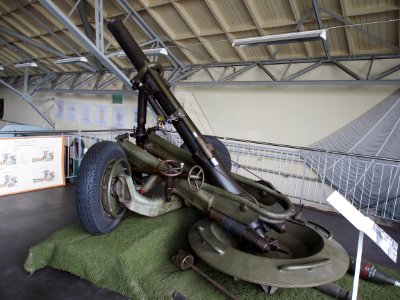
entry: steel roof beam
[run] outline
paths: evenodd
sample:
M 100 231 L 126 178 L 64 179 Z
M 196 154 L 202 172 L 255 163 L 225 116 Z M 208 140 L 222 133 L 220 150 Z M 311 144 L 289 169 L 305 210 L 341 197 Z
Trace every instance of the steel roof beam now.
M 45 76 L 33 87 L 31 89 L 29 93 L 32 96 L 36 91 L 49 82 L 56 78 L 57 75 L 54 73 L 50 73 Z
M 331 11 L 321 7 L 320 10 L 328 15 L 344 24 L 344 25 L 351 26 L 356 30 L 374 40 L 385 45 L 389 48 L 396 51 L 398 54 L 400 50 L 400 48 L 385 40 L 384 40 L 380 37 L 365 30 L 361 28 L 355 24 L 349 21 L 346 17 L 338 15 L 335 13 Z
M 318 27 L 320 30 L 324 29 L 323 26 L 321 17 L 320 8 L 317 2 L 317 0 L 312 0 L 312 5 L 314 9 L 315 14 L 318 26 Z M 325 53 L 328 59 L 332 58 L 331 57 L 329 49 L 329 47 L 326 40 L 322 39 L 324 40 L 322 40 Z
M 336 85 L 349 81 L 357 81 L 361 84 L 368 84 L 369 81 L 372 84 L 378 84 L 377 81 L 387 76 L 400 70 L 400 64 L 395 66 L 388 70 L 381 73 L 372 78 L 367 77 L 363 77 L 342 64 L 336 61 L 325 59 L 313 60 L 301 61 L 302 64 L 307 63 L 306 67 L 289 76 L 284 76 L 278 79 L 270 72 L 271 79 L 282 84 L 292 81 L 298 77 L 313 69 L 322 65 L 326 65 L 338 68 L 350 75 L 352 79 L 340 80 L 334 80 Z M 51 88 L 57 90 L 63 89 L 63 85 L 66 81 L 71 82 L 72 79 L 74 84 L 69 86 L 68 89 L 75 90 L 81 90 L 86 83 L 92 89 L 104 89 L 111 79 L 114 84 L 114 78 L 108 74 L 112 72 L 106 72 L 107 80 L 103 80 L 100 73 L 78 72 L 68 72 L 66 73 L 61 73 L 67 80 L 60 79 L 52 79 L 46 84 L 52 84 Z M 169 79 L 169 83 L 173 85 L 180 85 L 180 80 L 186 80 L 192 75 L 203 70 L 209 75 L 210 68 L 218 68 L 228 70 L 235 65 L 229 64 L 213 64 L 211 65 L 198 65 L 182 70 L 179 74 L 176 70 L 170 69 L 171 73 Z M 267 64 L 263 65 L 261 61 L 256 63 L 250 63 L 239 65 L 244 67 L 236 72 L 227 74 L 225 70 L 218 80 L 210 76 L 202 82 L 205 84 L 213 83 L 215 81 L 220 82 L 223 80 L 227 82 L 241 82 L 232 80 L 236 76 L 250 69 L 259 67 L 265 71 Z M 314 84 L 326 84 L 326 80 L 322 81 L 316 80 L 301 81 L 295 85 L 304 84 L 304 82 L 311 82 Z M 14 77 L 14 86 L 22 84 L 22 76 Z M 395 84 L 397 79 L 382 81 L 382 84 Z M 136 74 L 136 70 L 130 69 L 126 69 L 124 72 L 131 75 Z M 44 75 L 31 75 L 35 80 Z M 11 77 L 7 77 L 4 81 L 10 83 Z M 288 61 L 287 64 L 293 66 L 294 61 Z M 55 76 L 61 76 L 54 72 Z M 93 87 L 95 82 L 99 83 Z M 369 71 L 371 71 L 371 63 Z M 41 90 L 44 90 L 42 85 Z M 63 83 L 56 83 L 62 81 Z M 348 59 L 344 59 L 346 62 Z
M 95 42 L 96 40 L 95 32 L 94 31 L 88 19 L 88 15 L 86 9 L 86 0 L 83 1 L 81 0 L 78 5 L 77 8 L 80 18 L 82 22 L 83 27 L 86 35 L 90 41 Z
M 322 58 L 315 58 L 311 59 L 307 58 L 297 58 L 295 59 L 283 59 L 274 61 L 270 60 L 251 61 L 243 62 L 221 63 L 216 63 L 196 64 L 192 65 L 191 68 L 196 67 L 206 66 L 211 68 L 212 67 L 225 67 L 242 66 L 246 66 L 256 63 L 254 62 L 264 65 L 288 64 L 291 63 L 293 64 L 298 63 L 311 63 L 320 61 L 327 62 L 333 62 L 333 57 L 331 60 Z M 389 59 L 400 59 L 400 55 L 394 54 L 389 55 L 367 55 L 355 57 L 342 56 L 338 57 L 334 57 L 334 61 L 362 61 L 369 60 L 374 59 L 372 60 Z
M 129 79 L 119 68 L 92 43 L 66 15 L 50 0 L 39 0 L 40 3 L 60 22 L 81 42 L 83 46 L 89 50 L 104 66 L 118 77 L 124 84 L 127 88 L 131 88 L 131 84 Z
M 223 81 L 225 82 L 217 81 L 218 82 L 185 81 L 175 82 L 174 85 L 177 86 L 304 86 L 327 85 L 332 86 L 339 85 L 350 86 L 373 85 L 400 85 L 400 80 L 395 79 L 393 80 L 302 80 L 280 81 Z
M 199 66 L 201 67 L 196 67 L 189 69 L 184 70 L 186 71 L 181 72 L 179 76 L 176 77 L 169 83 L 173 84 L 178 81 L 188 77 L 193 74 L 201 70 L 205 66 Z
M 77 8 L 81 2 L 83 0 L 77 0 L 76 2 L 70 11 L 69 10 L 68 17 L 72 17 L 71 16 L 73 13 Z
M 388 70 L 383 72 L 375 77 L 374 80 L 379 80 L 391 74 L 396 72 L 396 71 L 400 70 L 400 64 L 396 66 L 392 68 L 391 68 Z
M 252 3 L 251 4 L 248 0 L 244 0 L 244 4 L 246 7 L 251 17 L 254 24 L 255 24 L 260 35 L 261 36 L 265 35 L 263 33 L 263 32 L 262 28 L 260 26 L 256 16 L 254 12 L 255 11 L 257 10 Z M 266 45 L 266 47 L 271 56 L 271 57 L 274 61 L 276 59 L 275 54 L 272 50 L 270 45 Z
M 32 98 L 31 97 L 27 91 L 27 82 L 28 78 L 27 76 L 28 72 L 26 67 L 25 70 L 24 91 L 22 93 L 9 84 L 4 81 L 0 79 L 0 84 L 2 84 L 13 91 L 15 93 L 21 97 L 21 99 L 31 106 L 53 129 L 55 128 L 55 124 L 38 108 L 31 102 Z
M 89 82 L 95 78 L 98 78 L 96 77 L 100 74 L 94 74 L 92 75 L 91 75 L 81 81 L 76 83 L 75 87 L 72 89 L 78 89 L 82 86 Z
M 294 30 L 294 32 L 298 31 L 304 24 L 307 19 L 309 18 L 313 11 L 313 7 L 310 7 L 300 19 L 297 24 Z M 283 46 L 283 44 L 279 44 L 276 51 L 273 54 L 274 59 Z M 305 42 L 304 45 L 306 45 Z
M 113 94 L 117 93 L 119 94 L 134 95 L 138 95 L 137 91 L 133 90 L 101 90 L 81 89 L 72 90 L 68 89 L 41 89 L 40 92 L 49 93 L 70 94 L 102 94 L 100 95 L 109 94 Z
M 126 0 L 116 0 L 117 2 L 121 7 L 129 16 L 139 27 L 146 35 L 152 39 L 156 39 L 159 44 L 160 44 L 162 48 L 168 48 L 165 44 L 142 18 L 132 7 L 130 3 Z M 183 63 L 171 52 L 170 51 L 168 56 L 175 67 L 179 67 L 183 69 L 187 66 Z
M 334 60 L 333 59 L 332 63 L 346 73 L 352 77 L 357 80 L 363 80 L 364 78 L 354 72 L 345 66 L 338 62 Z
M 104 29 L 103 18 L 104 20 L 103 13 L 103 0 L 96 0 L 95 3 L 95 16 L 96 36 L 96 45 L 100 52 L 104 54 Z
M 273 81 L 277 81 L 277 78 L 263 65 L 258 62 L 257 61 L 257 65 L 270 77 Z
M 21 59 L 21 61 L 27 60 L 28 61 L 33 61 L 33 59 L 26 53 L 18 47 L 9 43 L 9 42 L 1 38 L 0 39 L 0 46 L 4 46 L 6 47 L 17 54 Z M 38 67 L 40 69 L 47 73 L 53 72 L 42 64 L 39 64 Z M 10 63 L 13 64 L 15 63 Z
M 239 75 L 256 66 L 257 66 L 257 63 L 253 63 L 252 65 L 246 66 L 239 70 L 234 72 L 231 74 L 227 75 L 222 78 L 219 79 L 219 81 L 227 81 L 234 78 L 234 77 Z
M 22 5 L 21 4 L 19 0 L 17 0 L 17 4 L 19 8 L 24 14 L 30 18 L 43 29 L 54 38 L 61 44 L 68 49 L 77 56 L 80 56 L 79 52 L 75 49 L 74 49 L 63 39 L 53 32 L 53 30 L 43 22 L 35 15 L 31 12 L 29 11 Z
M 0 25 L 0 32 L 11 36 L 17 39 L 33 46 L 51 54 L 58 57 L 64 58 L 68 58 L 68 56 L 58 51 L 53 48 L 36 41 L 16 32 L 4 27 Z M 97 71 L 96 70 L 96 69 L 89 65 L 84 63 L 79 63 L 80 66 L 93 72 Z
M 288 78 L 284 78 L 280 81 L 290 81 L 312 70 L 318 67 L 322 64 L 322 62 L 318 62 L 316 63 L 315 63 L 287 77 Z

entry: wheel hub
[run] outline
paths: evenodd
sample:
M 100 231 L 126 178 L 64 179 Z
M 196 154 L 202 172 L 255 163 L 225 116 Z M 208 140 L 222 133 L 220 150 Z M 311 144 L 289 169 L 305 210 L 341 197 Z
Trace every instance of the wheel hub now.
M 102 205 L 105 212 L 111 216 L 117 218 L 123 215 L 125 211 L 125 206 L 119 201 L 118 190 L 122 187 L 118 187 L 119 183 L 119 175 L 124 174 L 130 175 L 130 169 L 125 160 L 120 159 L 110 161 L 104 173 L 102 180 L 102 191 L 101 195 Z

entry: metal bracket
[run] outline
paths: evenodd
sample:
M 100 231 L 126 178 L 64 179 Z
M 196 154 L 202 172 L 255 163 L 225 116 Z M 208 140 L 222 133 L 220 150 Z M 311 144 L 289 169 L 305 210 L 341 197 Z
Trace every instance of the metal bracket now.
M 174 113 L 170 115 L 168 119 L 166 120 L 169 124 L 170 123 L 174 121 L 177 121 L 181 119 L 186 116 L 185 112 L 183 108 L 178 108 L 178 109 L 174 111 Z
M 149 69 L 155 70 L 156 72 L 161 73 L 162 68 L 160 64 L 155 62 L 151 62 L 153 63 L 145 63 L 145 64 L 138 72 L 133 78 L 131 81 L 133 89 L 138 90 L 143 86 L 142 80 L 144 76 L 148 73 Z

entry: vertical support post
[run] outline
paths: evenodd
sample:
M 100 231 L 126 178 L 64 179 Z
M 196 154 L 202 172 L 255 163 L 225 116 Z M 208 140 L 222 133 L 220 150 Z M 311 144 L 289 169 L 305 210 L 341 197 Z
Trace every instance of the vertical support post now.
M 79 169 L 79 167 L 81 163 L 84 152 L 84 147 L 82 147 L 82 133 L 80 129 L 78 132 L 78 152 L 77 150 L 78 156 L 78 164 L 77 168 Z M 77 169 L 76 171 L 78 171 Z
M 100 51 L 103 55 L 104 53 L 104 37 L 103 18 L 103 0 L 96 0 L 95 7 L 95 14 L 96 34 L 96 46 Z
M 364 232 L 360 230 L 359 233 L 358 243 L 357 250 L 356 263 L 354 275 L 353 289 L 352 292 L 352 300 L 356 300 L 357 298 L 358 289 L 359 279 L 360 270 L 361 260 L 363 248 L 363 242 Z
M 304 198 L 304 189 L 305 181 L 305 177 L 307 166 L 307 158 L 308 152 L 306 152 L 304 157 L 303 166 L 303 175 L 301 188 L 300 205 L 302 205 L 302 202 Z
M 235 171 L 238 175 L 239 168 L 240 164 L 239 166 L 240 149 L 240 145 L 238 143 L 236 148 L 237 148 L 236 164 L 236 169 Z
M 323 176 L 321 184 L 321 190 L 319 202 L 321 205 L 322 203 L 324 188 L 324 185 L 326 176 L 327 168 L 327 163 L 328 157 L 326 154 L 325 159 L 323 172 Z

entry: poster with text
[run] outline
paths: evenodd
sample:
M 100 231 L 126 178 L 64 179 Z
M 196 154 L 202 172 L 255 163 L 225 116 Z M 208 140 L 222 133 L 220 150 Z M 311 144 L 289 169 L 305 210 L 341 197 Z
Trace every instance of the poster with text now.
M 98 126 L 107 127 L 107 107 L 104 105 L 96 105 L 96 125 Z
M 126 109 L 123 107 L 113 107 L 112 112 L 112 127 L 119 128 L 124 128 L 126 127 L 125 123 L 126 119 Z
M 64 170 L 64 154 L 63 137 L 31 137 L 27 138 L 0 139 L 0 196 L 58 186 L 65 185 Z
M 73 122 L 77 121 L 77 111 L 78 107 L 77 103 L 73 102 L 68 102 L 67 107 L 67 118 L 69 121 L 73 121 Z
M 132 107 L 131 111 L 132 115 L 131 120 L 131 127 L 136 127 L 137 125 L 137 107 L 135 106 L 133 107 Z
M 56 118 L 63 119 L 64 117 L 64 101 L 62 100 L 58 100 L 55 102 L 56 106 Z
M 81 104 L 81 123 L 84 124 L 88 124 L 88 125 L 92 124 L 92 114 L 91 116 L 92 110 L 92 105 L 90 104 Z

